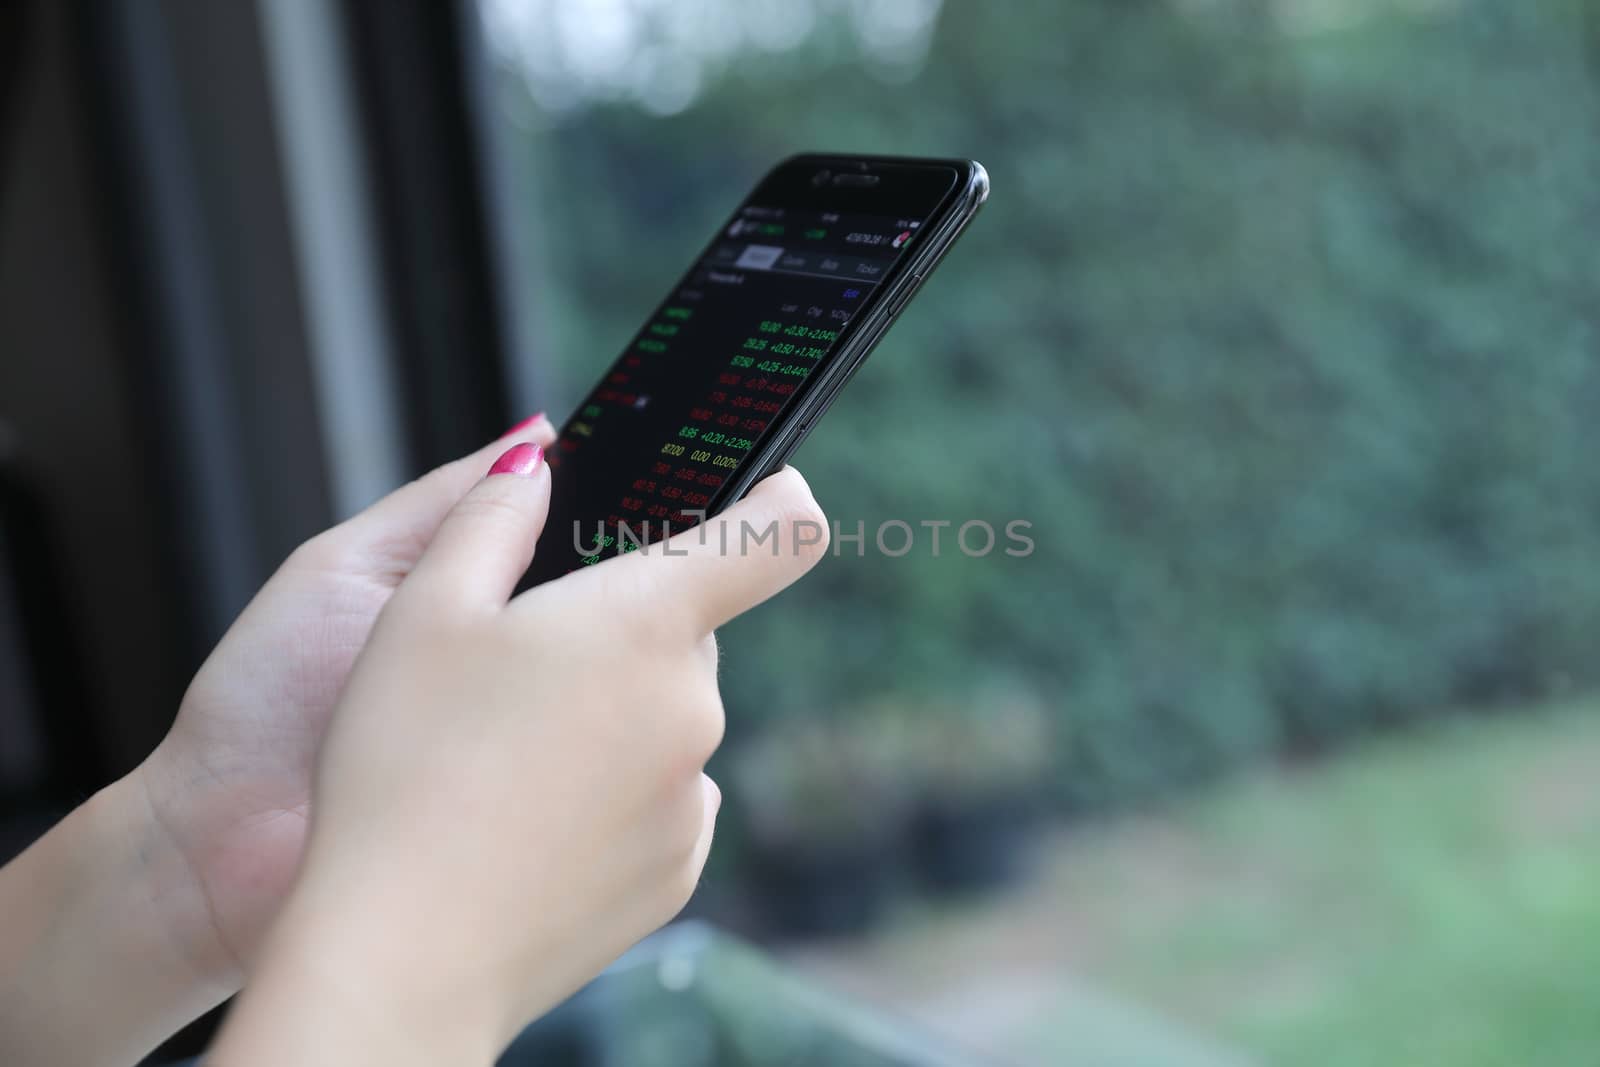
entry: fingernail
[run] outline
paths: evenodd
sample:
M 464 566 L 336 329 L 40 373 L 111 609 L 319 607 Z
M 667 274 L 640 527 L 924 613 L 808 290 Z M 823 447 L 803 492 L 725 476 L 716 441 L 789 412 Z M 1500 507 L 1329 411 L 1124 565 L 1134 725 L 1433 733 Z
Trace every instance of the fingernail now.
M 513 446 L 498 459 L 489 470 L 488 475 L 509 474 L 528 476 L 533 474 L 538 469 L 543 457 L 543 449 L 537 444 L 524 442 Z
M 525 430 L 541 420 L 545 418 L 545 412 L 540 411 L 515 424 L 503 433 L 502 437 L 511 436 Z

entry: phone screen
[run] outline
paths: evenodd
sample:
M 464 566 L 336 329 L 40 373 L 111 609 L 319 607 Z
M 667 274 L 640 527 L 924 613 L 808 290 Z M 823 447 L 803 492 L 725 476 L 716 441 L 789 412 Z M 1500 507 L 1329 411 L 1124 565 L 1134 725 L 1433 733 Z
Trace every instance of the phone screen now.
M 525 587 L 689 528 L 725 506 L 727 490 L 837 354 L 852 327 L 862 321 L 957 181 L 953 168 L 909 167 L 903 181 L 884 180 L 874 189 L 817 188 L 817 163 L 778 169 L 741 205 L 578 407 L 547 454 L 554 478 L 549 518 Z

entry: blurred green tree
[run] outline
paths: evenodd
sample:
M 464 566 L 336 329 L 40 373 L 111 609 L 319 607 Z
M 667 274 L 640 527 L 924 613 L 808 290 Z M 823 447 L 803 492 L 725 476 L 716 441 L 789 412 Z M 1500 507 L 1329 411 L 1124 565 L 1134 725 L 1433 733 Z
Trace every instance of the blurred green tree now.
M 1597 680 L 1600 609 L 1600 371 L 1596 358 L 1600 165 L 1594 19 L 1581 1 L 1329 4 L 1259 0 L 1036 0 L 1003 4 L 946 3 L 921 68 L 874 60 L 824 24 L 800 47 L 736 56 L 692 107 L 664 118 L 616 102 L 546 126 L 522 145 L 538 181 L 530 202 L 561 204 L 560 220 L 531 220 L 548 261 L 551 348 L 574 401 L 749 183 L 778 157 L 803 148 L 975 156 L 991 169 L 995 195 L 965 240 L 797 458 L 826 508 L 849 529 L 890 519 L 1031 520 L 1037 550 L 1027 559 L 920 551 L 896 560 L 846 551 L 779 602 L 728 629 L 726 682 L 734 737 L 773 715 L 851 715 L 870 701 L 945 702 L 998 685 L 1030 689 L 1055 712 L 1063 800 L 1092 805 L 1182 782 L 1251 757 L 1316 749 L 1348 735 L 1454 709 L 1504 705 Z

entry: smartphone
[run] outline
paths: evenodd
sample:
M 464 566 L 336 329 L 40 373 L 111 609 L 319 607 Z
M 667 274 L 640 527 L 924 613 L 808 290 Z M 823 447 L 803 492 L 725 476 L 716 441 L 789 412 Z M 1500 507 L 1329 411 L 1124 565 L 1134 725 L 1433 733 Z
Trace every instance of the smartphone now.
M 720 229 L 563 426 L 547 456 L 554 476 L 549 518 L 524 588 L 690 528 L 739 499 L 754 483 L 783 466 L 985 201 L 989 186 L 985 169 L 976 161 L 810 154 L 787 158 L 764 177 Z

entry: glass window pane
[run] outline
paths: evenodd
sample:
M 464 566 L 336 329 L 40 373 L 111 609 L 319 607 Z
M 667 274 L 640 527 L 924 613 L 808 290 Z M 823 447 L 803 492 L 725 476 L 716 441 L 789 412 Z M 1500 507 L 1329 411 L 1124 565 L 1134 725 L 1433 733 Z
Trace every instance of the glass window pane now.
M 722 633 L 729 738 L 713 769 L 729 796 L 700 911 L 767 944 L 796 968 L 968 1045 L 1034 1062 L 1521 1063 L 1574 1063 L 1600 1043 L 1591 979 L 1600 958 L 1600 656 L 1600 371 L 1596 359 L 1600 207 L 1600 21 L 1582 0 L 1078 0 L 1074 2 L 482 0 L 498 131 L 516 179 L 501 221 L 523 238 L 545 407 L 565 415 L 760 174 L 799 149 L 974 156 L 988 167 L 995 191 L 980 217 L 794 460 L 849 541 L 797 587 Z M 896 520 L 911 526 L 912 551 L 886 555 L 875 535 Z

